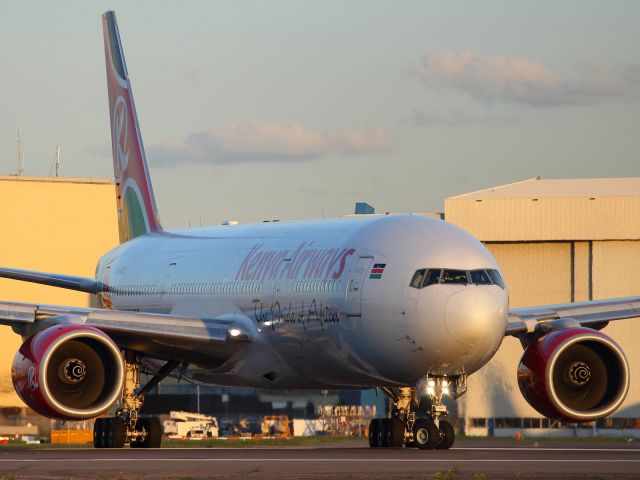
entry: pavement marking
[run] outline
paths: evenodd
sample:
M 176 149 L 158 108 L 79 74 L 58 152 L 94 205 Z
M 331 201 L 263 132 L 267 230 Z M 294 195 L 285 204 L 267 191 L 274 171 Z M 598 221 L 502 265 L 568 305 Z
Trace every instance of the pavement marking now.
M 381 463 L 385 462 L 400 463 L 433 463 L 437 462 L 480 463 L 509 463 L 514 462 L 537 463 L 545 462 L 552 463 L 640 463 L 640 459 L 530 459 L 526 458 L 500 459 L 456 459 L 450 458 L 446 459 L 432 458 L 415 459 L 347 458 L 187 458 L 102 458 L 70 459 L 0 459 L 0 463 L 58 463 L 62 462 L 69 463 L 104 462 L 127 462 L 131 461 L 140 462 L 209 462 L 213 463 L 220 462 L 320 462 Z M 113 468 L 122 468 L 121 464 Z
M 632 452 L 639 453 L 640 449 L 636 449 L 628 448 L 624 449 L 616 448 L 618 449 L 596 448 L 560 448 L 538 447 L 461 447 L 454 447 L 450 450 L 471 450 L 494 451 L 556 451 L 560 452 L 563 451 L 568 452 L 572 451 L 587 452 Z
M 339 447 L 290 446 L 279 447 L 269 447 L 271 446 L 259 447 L 248 446 L 246 447 L 206 447 L 148 448 L 143 450 L 147 452 L 178 452 L 219 451 L 273 451 L 308 450 L 321 451 L 335 449 L 343 449 Z M 531 447 L 452 447 L 449 451 L 546 451 L 569 452 L 574 451 L 585 452 L 625 452 L 640 453 L 640 448 L 573 448 Z M 94 448 L 65 448 L 64 452 L 80 452 L 97 451 Z M 30 451 L 41 453 L 58 453 L 59 451 L 52 449 L 34 449 Z M 374 450 L 369 447 L 350 447 L 347 449 L 354 450 L 364 451 Z M 418 449 L 406 448 L 399 448 L 392 451 L 401 451 L 405 450 L 418 451 Z M 12 452 L 1 452 L 4 456 Z M 385 449 L 376 449 L 376 451 L 385 451 Z M 445 451 L 442 450 L 434 450 L 441 453 Z M 114 451 L 106 449 L 105 451 Z

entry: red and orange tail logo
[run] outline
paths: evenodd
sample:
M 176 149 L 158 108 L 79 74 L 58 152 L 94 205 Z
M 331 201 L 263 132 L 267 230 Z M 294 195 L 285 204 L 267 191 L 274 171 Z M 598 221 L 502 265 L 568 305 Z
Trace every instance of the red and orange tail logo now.
M 103 28 L 110 114 L 113 161 L 116 186 L 120 241 L 124 242 L 141 235 L 161 230 L 144 150 L 120 38 L 114 12 L 110 11 L 103 14 Z

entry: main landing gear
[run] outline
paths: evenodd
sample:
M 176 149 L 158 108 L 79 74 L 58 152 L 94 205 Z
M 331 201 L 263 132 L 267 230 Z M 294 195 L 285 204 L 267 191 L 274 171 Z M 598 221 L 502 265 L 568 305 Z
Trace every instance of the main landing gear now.
M 440 417 L 448 415 L 447 407 L 442 402 L 442 395 L 450 390 L 449 378 L 443 377 L 427 377 L 426 391 L 431 400 L 431 409 L 426 418 L 417 418 L 414 407 L 419 403 L 415 387 L 383 387 L 383 392 L 393 400 L 392 418 L 372 418 L 369 428 L 369 446 L 373 448 L 387 447 L 398 448 L 405 446 L 410 448 L 429 449 L 450 449 L 455 442 L 455 433 L 452 424 Z M 456 383 L 450 387 L 455 389 L 454 397 L 460 396 L 466 389 L 466 375 L 452 380 Z
M 125 365 L 125 376 L 121 402 L 122 406 L 116 412 L 115 417 L 97 418 L 94 424 L 94 448 L 121 448 L 128 444 L 133 448 L 160 448 L 162 435 L 162 427 L 160 421 L 157 417 L 137 418 L 142 405 L 145 395 L 178 366 L 179 362 L 171 360 L 164 365 L 160 370 L 144 387 L 140 388 L 140 367 L 135 361 L 134 355 L 128 353 Z

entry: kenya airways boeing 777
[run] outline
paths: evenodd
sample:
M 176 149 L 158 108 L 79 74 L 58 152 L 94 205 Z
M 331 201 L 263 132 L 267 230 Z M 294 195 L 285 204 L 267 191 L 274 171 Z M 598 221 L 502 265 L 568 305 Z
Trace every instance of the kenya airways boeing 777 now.
M 495 259 L 479 241 L 457 227 L 437 219 L 406 215 L 226 226 L 168 231 L 160 225 L 115 16 L 109 11 L 103 15 L 104 40 L 116 192 L 121 245 L 99 259 L 95 279 L 3 268 L 0 276 L 96 294 L 104 308 L 86 308 L 0 301 L 0 323 L 9 325 L 25 339 L 11 366 L 14 387 L 26 404 L 43 415 L 59 419 L 95 419 L 94 444 L 99 448 L 160 446 L 161 430 L 158 419 L 138 417 L 146 393 L 168 374 L 202 384 L 287 389 L 356 389 L 378 387 L 390 397 L 393 407 L 388 418 L 373 419 L 368 432 L 371 447 L 451 448 L 455 436 L 442 395 L 458 397 L 466 392 L 467 378 L 490 360 L 507 334 L 519 337 L 525 350 L 518 371 L 518 382 L 525 399 L 544 416 L 582 423 L 609 415 L 621 405 L 629 388 L 629 365 L 618 344 L 600 331 L 609 321 L 640 316 L 640 297 L 508 311 L 508 292 Z M 154 375 L 145 386 L 140 383 L 141 371 Z M 431 399 L 425 412 L 417 407 L 421 398 Z M 113 417 L 100 417 L 106 412 L 116 410 Z

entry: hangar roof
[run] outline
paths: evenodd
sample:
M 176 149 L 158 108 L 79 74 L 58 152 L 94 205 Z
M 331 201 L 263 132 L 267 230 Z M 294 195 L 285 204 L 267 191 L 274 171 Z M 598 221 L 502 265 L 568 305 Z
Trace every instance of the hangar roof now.
M 461 227 L 484 242 L 525 242 L 611 240 L 640 240 L 640 177 L 633 178 L 543 179 L 536 178 L 515 183 L 486 189 L 445 199 L 445 220 Z
M 640 177 L 618 178 L 555 179 L 542 179 L 538 177 L 522 181 L 493 187 L 452 197 L 452 199 L 460 198 L 471 199 L 507 198 L 554 198 L 632 196 L 640 196 Z
M 110 179 L 102 178 L 93 178 L 71 177 L 59 177 L 49 176 L 45 177 L 37 176 L 24 176 L 10 175 L 8 176 L 0 176 L 0 181 L 37 182 L 70 183 L 93 184 L 106 184 L 113 183 Z

